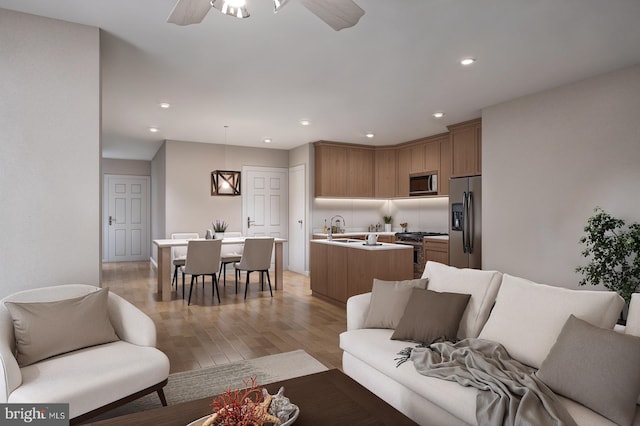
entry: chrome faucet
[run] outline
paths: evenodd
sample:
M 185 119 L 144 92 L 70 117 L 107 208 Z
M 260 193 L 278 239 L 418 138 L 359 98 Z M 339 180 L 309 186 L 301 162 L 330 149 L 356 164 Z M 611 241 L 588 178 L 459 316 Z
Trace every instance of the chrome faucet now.
M 336 219 L 336 231 L 337 233 L 341 233 L 341 229 L 339 225 L 338 225 L 340 222 L 338 218 L 342 219 L 342 222 L 345 229 L 346 227 L 346 222 L 344 218 L 340 215 L 335 215 L 330 219 L 329 228 L 331 231 L 331 227 L 332 229 L 334 219 Z

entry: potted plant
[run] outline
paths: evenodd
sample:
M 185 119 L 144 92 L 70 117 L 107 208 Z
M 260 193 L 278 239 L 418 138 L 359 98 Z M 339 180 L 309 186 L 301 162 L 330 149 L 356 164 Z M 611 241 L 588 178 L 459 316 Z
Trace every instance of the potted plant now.
M 384 228 L 385 232 L 391 232 L 392 229 L 391 229 L 393 217 L 390 215 L 385 215 L 384 214 L 383 219 L 385 225 Z
M 224 235 L 224 233 L 228 227 L 228 224 L 223 220 L 215 220 L 215 222 L 213 222 L 213 228 L 214 234 L 216 239 L 222 239 Z
M 578 284 L 582 285 L 596 285 L 601 284 L 608 289 L 617 292 L 628 304 L 633 293 L 639 290 L 640 284 L 640 224 L 635 223 L 627 227 L 624 220 L 613 217 L 597 206 L 594 210 L 595 214 L 589 218 L 584 228 L 585 234 L 579 241 L 587 247 L 580 253 L 590 261 L 586 266 L 577 266 L 576 271 L 584 276 Z

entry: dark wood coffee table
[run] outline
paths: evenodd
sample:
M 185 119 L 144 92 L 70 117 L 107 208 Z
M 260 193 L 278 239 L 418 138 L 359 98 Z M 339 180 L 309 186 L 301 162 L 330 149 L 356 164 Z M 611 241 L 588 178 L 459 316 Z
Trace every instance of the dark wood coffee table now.
M 300 409 L 300 414 L 293 426 L 360 425 L 383 425 L 396 426 L 417 424 L 337 369 L 265 385 L 271 394 L 275 394 L 281 386 L 285 386 L 285 393 Z M 212 412 L 212 397 L 201 399 L 91 423 L 96 426 L 132 425 L 167 426 L 183 426 Z

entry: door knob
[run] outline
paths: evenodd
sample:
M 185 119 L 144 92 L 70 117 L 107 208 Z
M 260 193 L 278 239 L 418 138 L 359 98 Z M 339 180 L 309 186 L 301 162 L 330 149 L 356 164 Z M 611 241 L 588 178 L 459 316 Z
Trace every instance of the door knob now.
M 115 218 L 114 220 L 112 216 L 109 216 L 109 223 L 110 227 L 114 222 L 115 224 Z
M 250 228 L 252 223 L 255 223 L 255 221 L 251 221 L 249 216 L 248 218 L 247 216 L 247 226 L 248 230 Z
M 301 224 L 304 222 L 300 219 L 299 221 L 298 219 L 298 223 Z

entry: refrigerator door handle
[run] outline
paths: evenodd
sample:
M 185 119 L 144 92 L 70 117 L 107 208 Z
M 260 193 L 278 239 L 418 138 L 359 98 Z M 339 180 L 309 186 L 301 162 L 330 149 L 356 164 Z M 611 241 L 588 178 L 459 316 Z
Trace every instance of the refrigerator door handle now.
M 468 205 L 467 192 L 465 191 L 462 198 L 463 202 L 462 216 L 462 237 L 463 249 L 463 253 L 468 253 L 467 246 L 467 231 L 468 209 Z
M 473 196 L 473 192 L 470 191 L 468 194 L 468 204 L 467 202 L 469 216 L 468 225 L 468 252 L 471 253 L 473 252 L 474 228 L 474 216 L 475 214 L 474 209 Z

